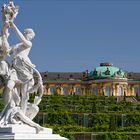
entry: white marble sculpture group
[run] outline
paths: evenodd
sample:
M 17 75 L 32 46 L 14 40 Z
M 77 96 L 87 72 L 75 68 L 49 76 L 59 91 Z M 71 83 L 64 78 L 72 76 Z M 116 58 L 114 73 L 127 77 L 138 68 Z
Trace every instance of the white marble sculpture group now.
M 42 79 L 40 74 L 33 64 L 28 56 L 30 51 L 32 47 L 32 42 L 30 41 L 34 38 L 35 34 L 33 30 L 29 28 L 25 29 L 23 33 L 18 29 L 14 22 L 18 14 L 19 8 L 20 7 L 13 5 L 15 4 L 11 1 L 10 0 L 9 4 L 4 4 L 2 8 L 2 16 L 3 24 L 0 39 L 0 76 L 2 76 L 5 82 L 4 91 L 3 96 L 4 94 L 4 100 L 5 106 L 3 111 L 1 112 L 0 117 L 0 127 L 9 125 L 10 124 L 25 124 L 30 126 L 36 128 L 36 132 L 39 132 L 44 129 L 39 125 L 32 121 L 33 119 L 37 114 L 39 110 L 38 104 L 40 103 L 42 95 L 43 95 L 43 88 Z M 17 44 L 12 46 L 8 43 L 9 32 L 8 31 L 10 28 L 15 31 L 16 34 L 20 42 L 20 43 Z M 33 103 L 29 103 L 29 94 L 38 91 L 39 95 L 35 97 L 34 101 Z M 10 57 L 11 61 L 12 60 L 10 64 L 9 64 L 5 61 L 6 57 Z

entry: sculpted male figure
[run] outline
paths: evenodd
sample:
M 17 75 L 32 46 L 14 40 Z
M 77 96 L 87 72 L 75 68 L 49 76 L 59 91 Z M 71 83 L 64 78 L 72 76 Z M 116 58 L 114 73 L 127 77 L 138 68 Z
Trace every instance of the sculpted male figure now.
M 21 80 L 22 84 L 21 85 L 21 108 L 24 113 L 26 112 L 28 99 L 29 99 L 29 94 L 28 92 L 30 88 L 34 85 L 33 70 L 35 66 L 35 65 L 32 64 L 28 56 L 31 48 L 32 46 L 32 42 L 30 41 L 34 38 L 35 34 L 33 30 L 31 29 L 25 29 L 23 35 L 12 21 L 11 23 L 10 21 L 10 26 L 14 29 L 17 35 L 21 42 L 17 44 L 11 48 L 10 54 L 13 58 L 13 68 L 17 71 L 18 79 Z
M 15 85 L 17 83 L 18 79 L 16 73 L 16 72 L 13 68 L 9 66 L 5 60 L 6 56 L 7 56 L 8 52 L 10 49 L 8 41 L 8 37 L 9 35 L 8 31 L 9 25 L 6 23 L 4 23 L 1 34 L 0 39 L 0 74 L 4 79 L 5 83 L 4 88 L 4 99 L 5 107 L 3 111 L 0 116 L 0 124 L 6 124 L 8 123 L 10 118 L 9 117 L 10 112 L 11 114 L 11 110 L 13 107 L 12 102 L 16 103 L 15 104 L 15 106 L 18 106 L 20 102 L 20 98 L 16 88 Z

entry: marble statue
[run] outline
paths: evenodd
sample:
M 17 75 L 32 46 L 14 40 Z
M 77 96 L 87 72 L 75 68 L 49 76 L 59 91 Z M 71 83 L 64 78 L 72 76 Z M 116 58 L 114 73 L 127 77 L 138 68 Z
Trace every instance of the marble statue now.
M 1 32 L 0 37 L 0 75 L 4 80 L 4 85 L 3 98 L 5 106 L 3 110 L 0 114 L 0 140 L 6 139 L 7 140 L 17 140 L 21 139 L 28 140 L 33 140 L 37 139 L 42 140 L 67 140 L 67 139 L 57 134 L 53 134 L 52 128 L 43 128 L 38 124 L 32 121 L 40 110 L 38 106 L 41 101 L 43 94 L 43 87 L 42 78 L 39 72 L 31 61 L 28 55 L 32 47 L 32 40 L 35 36 L 33 29 L 29 28 L 25 29 L 23 34 L 19 29 L 15 23 L 15 20 L 18 14 L 19 10 L 19 6 L 15 6 L 13 1 L 10 0 L 9 4 L 4 4 L 2 8 L 2 17 L 3 23 Z M 12 29 L 15 33 L 18 39 L 19 39 L 19 43 L 14 45 L 9 44 L 8 39 L 10 35 L 9 29 Z M 40 94 L 35 97 L 33 103 L 29 103 L 29 94 L 35 92 Z M 8 56 L 11 60 L 11 63 L 7 62 L 6 59 Z
M 41 98 L 43 94 L 43 88 L 42 79 L 40 74 L 33 64 L 28 56 L 30 51 L 32 47 L 32 43 L 31 41 L 35 36 L 33 29 L 28 28 L 23 31 L 25 32 L 21 33 L 21 32 L 15 24 L 14 21 L 18 15 L 19 7 L 14 5 L 14 4 L 11 0 L 8 5 L 4 4 L 2 8 L 3 25 L 0 38 L 0 74 L 4 79 L 5 83 L 4 96 L 4 100 L 5 106 L 3 111 L 1 112 L 0 117 L 0 126 L 5 126 L 9 124 L 20 124 L 24 123 L 28 125 L 36 128 L 37 132 L 41 131 L 44 129 L 43 128 L 34 122 L 32 121 L 39 111 L 38 105 L 41 101 Z M 15 32 L 20 41 L 21 42 L 13 46 L 9 45 L 8 40 L 9 35 L 10 35 L 8 31 L 10 27 L 12 29 L 15 31 Z M 40 95 L 35 97 L 34 102 L 35 103 L 30 103 L 28 102 L 29 98 L 29 94 L 36 91 L 37 91 L 41 94 Z M 12 60 L 12 64 L 8 64 L 5 60 L 8 55 Z M 36 81 L 34 80 L 37 79 Z

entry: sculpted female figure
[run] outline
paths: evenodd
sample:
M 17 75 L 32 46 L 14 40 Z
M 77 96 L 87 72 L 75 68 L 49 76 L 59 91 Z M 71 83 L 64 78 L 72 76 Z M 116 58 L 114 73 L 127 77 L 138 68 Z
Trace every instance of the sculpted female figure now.
M 11 48 L 10 55 L 12 56 L 13 60 L 13 64 L 12 64 L 14 69 L 16 70 L 18 78 L 22 83 L 21 86 L 21 108 L 24 113 L 26 113 L 29 96 L 29 93 L 32 92 L 36 91 L 39 87 L 40 91 L 40 97 L 38 97 L 38 100 L 40 100 L 43 94 L 43 88 L 41 75 L 39 73 L 35 68 L 35 65 L 31 63 L 31 61 L 29 57 L 28 56 L 32 46 L 32 44 L 31 40 L 34 38 L 35 34 L 33 30 L 31 29 L 25 29 L 23 35 L 12 21 L 11 23 L 11 26 L 15 31 L 17 35 L 21 42 L 17 44 Z M 34 80 L 33 73 L 36 73 L 38 80 L 36 85 L 33 84 L 35 84 Z
M 21 88 L 21 108 L 25 114 L 27 107 L 27 102 L 29 98 L 28 91 L 34 84 L 33 72 L 33 68 L 35 67 L 31 62 L 28 56 L 31 48 L 32 46 L 31 40 L 34 38 L 35 34 L 32 29 L 27 29 L 23 32 L 25 33 L 23 35 L 12 21 L 11 24 L 11 26 L 15 31 L 17 35 L 21 42 L 22 43 L 17 44 L 11 48 L 10 55 L 12 56 L 13 60 L 13 68 L 17 71 L 18 79 L 22 81 Z

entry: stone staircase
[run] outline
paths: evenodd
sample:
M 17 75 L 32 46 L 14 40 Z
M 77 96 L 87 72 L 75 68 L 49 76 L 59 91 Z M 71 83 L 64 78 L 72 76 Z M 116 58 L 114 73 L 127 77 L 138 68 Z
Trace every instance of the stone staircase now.
M 126 97 L 126 101 L 134 103 L 138 103 L 139 101 L 135 99 L 137 98 L 133 97 Z
M 125 98 L 127 102 L 138 103 L 140 103 L 135 97 L 128 97 L 126 96 Z M 117 98 L 117 102 L 120 102 L 124 100 L 124 97 L 122 96 L 118 96 Z

